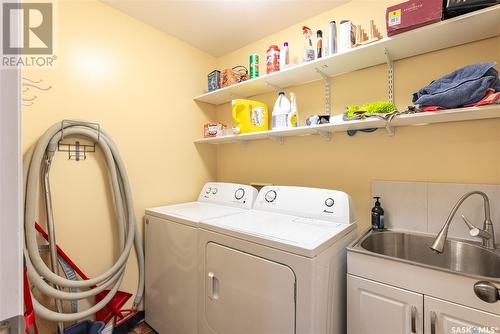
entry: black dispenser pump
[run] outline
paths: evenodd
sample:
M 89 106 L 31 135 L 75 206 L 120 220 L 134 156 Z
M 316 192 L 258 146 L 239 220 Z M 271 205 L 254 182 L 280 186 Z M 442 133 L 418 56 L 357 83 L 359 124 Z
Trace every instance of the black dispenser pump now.
M 376 196 L 377 197 L 372 197 L 376 200 L 374 206 L 371 211 L 372 230 L 377 231 L 382 231 L 384 228 L 384 209 L 382 208 L 379 199 L 381 198 Z

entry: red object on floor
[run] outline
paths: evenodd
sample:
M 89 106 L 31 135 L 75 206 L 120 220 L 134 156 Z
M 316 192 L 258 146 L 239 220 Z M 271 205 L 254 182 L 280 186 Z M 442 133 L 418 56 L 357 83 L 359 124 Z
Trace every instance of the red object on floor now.
M 136 309 L 121 309 L 123 306 L 132 295 L 132 294 L 122 291 L 117 291 L 116 293 L 106 306 L 96 313 L 95 318 L 96 321 L 102 321 L 106 323 L 112 319 L 114 322 L 114 326 L 120 325 L 122 323 L 127 320 L 138 312 Z M 80 269 L 59 246 L 56 245 L 56 249 L 59 256 L 64 259 L 83 280 L 87 280 L 89 279 Z M 95 303 L 97 303 L 103 299 L 109 292 L 109 290 L 105 290 L 95 296 Z M 48 235 L 38 223 L 35 223 L 36 230 L 48 241 Z
M 95 318 L 100 321 L 107 323 L 112 319 L 113 319 L 114 326 L 117 326 L 117 323 L 123 321 L 121 320 L 125 318 L 129 319 L 127 315 L 131 310 L 126 309 L 122 310 L 121 309 L 123 306 L 132 295 L 132 294 L 125 292 L 121 291 L 117 291 L 115 295 L 106 306 L 96 313 Z M 109 292 L 109 290 L 105 290 L 95 296 L 95 303 L 97 303 L 104 299 Z M 134 315 L 138 312 L 136 311 Z
M 25 324 L 25 334 L 38 334 L 38 329 L 36 323 L 35 315 L 33 307 L 30 288 L 27 276 L 27 269 L 28 268 L 24 267 L 23 274 L 23 284 L 24 300 L 25 310 L 24 314 Z

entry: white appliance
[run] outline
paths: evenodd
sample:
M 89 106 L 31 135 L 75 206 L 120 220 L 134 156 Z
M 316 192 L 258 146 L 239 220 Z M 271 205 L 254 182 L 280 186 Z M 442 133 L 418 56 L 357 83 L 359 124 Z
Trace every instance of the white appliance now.
M 356 226 L 350 198 L 346 193 L 333 190 L 278 186 L 267 186 L 260 190 L 253 210 L 234 215 L 201 221 L 198 244 L 202 268 L 199 283 L 199 332 L 225 334 L 250 333 L 329 333 L 342 334 L 346 332 L 345 316 L 346 296 L 346 246 L 356 238 Z
M 227 183 L 207 183 L 202 189 L 197 201 L 148 209 L 146 211 L 145 244 L 145 312 L 146 322 L 158 332 L 164 334 L 191 334 L 197 332 L 197 293 L 199 269 L 197 254 L 197 229 L 200 220 L 237 214 L 252 208 L 257 195 L 257 190 L 251 186 Z

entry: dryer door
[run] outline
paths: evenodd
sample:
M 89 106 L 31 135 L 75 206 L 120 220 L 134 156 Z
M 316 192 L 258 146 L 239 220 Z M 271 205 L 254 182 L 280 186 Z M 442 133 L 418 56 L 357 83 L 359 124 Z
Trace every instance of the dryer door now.
M 205 267 L 205 314 L 207 322 L 217 333 L 224 334 L 247 333 L 295 333 L 295 286 L 296 280 L 294 272 L 287 266 L 274 262 L 214 243 L 208 243 L 206 248 Z

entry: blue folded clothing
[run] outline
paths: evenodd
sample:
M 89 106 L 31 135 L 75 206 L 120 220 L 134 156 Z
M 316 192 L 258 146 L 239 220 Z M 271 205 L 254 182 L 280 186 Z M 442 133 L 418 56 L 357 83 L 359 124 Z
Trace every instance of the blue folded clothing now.
M 430 84 L 413 94 L 413 103 L 421 107 L 426 106 L 439 106 L 445 108 L 453 108 L 477 102 L 483 98 L 488 88 L 492 88 L 496 91 L 500 91 L 500 82 L 497 71 L 494 67 L 497 63 L 492 61 L 478 64 L 469 65 L 459 69 L 441 78 L 431 82 Z

